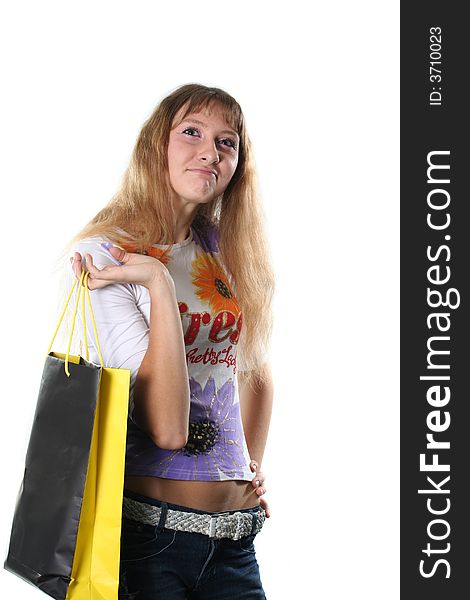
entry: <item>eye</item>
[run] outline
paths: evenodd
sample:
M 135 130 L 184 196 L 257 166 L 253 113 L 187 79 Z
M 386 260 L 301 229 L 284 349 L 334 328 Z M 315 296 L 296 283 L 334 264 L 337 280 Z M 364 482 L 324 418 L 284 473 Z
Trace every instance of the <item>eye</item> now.
M 226 145 L 233 148 L 235 150 L 237 149 L 236 142 L 233 140 L 229 138 L 224 138 L 220 140 L 219 139 L 219 143 Z
M 192 134 L 194 133 L 188 133 L 190 132 L 194 132 L 197 134 L 199 134 L 199 132 L 196 128 L 192 127 L 188 127 L 184 129 L 182 133 L 188 134 L 190 137 L 194 137 L 196 136 Z

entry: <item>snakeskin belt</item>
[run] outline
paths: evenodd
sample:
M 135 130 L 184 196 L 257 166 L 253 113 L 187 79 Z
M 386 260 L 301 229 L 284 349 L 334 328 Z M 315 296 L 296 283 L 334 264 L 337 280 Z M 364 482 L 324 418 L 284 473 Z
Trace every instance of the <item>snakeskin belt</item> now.
M 248 535 L 259 533 L 265 521 L 265 510 L 261 507 L 256 513 L 244 512 L 203 514 L 168 509 L 165 521 L 160 524 L 162 508 L 137 501 L 124 495 L 123 502 L 123 516 L 142 523 L 155 526 L 159 525 L 173 530 L 200 533 L 211 538 L 228 538 L 236 540 Z

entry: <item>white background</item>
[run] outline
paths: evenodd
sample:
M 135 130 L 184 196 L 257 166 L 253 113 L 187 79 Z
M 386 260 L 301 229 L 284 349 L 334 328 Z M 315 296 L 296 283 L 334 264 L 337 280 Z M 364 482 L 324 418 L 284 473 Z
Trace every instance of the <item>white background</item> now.
M 398 329 L 399 19 L 398 2 L 278 2 L 240 0 L 236 2 L 62 1 L 17 1 L 2 10 L 0 32 L 2 63 L 1 133 L 2 201 L 2 497 L 0 548 L 6 558 L 12 515 L 20 482 L 45 352 L 58 318 L 56 262 L 65 243 L 109 200 L 119 184 L 141 125 L 161 98 L 182 83 L 195 82 L 222 87 L 235 96 L 243 107 L 255 150 L 277 282 L 272 360 L 276 388 L 274 413 L 264 464 L 272 515 L 255 543 L 266 595 L 271 600 L 296 598 L 386 600 L 398 598 Z M 0 597 L 31 599 L 45 596 L 4 570 L 0 574 Z

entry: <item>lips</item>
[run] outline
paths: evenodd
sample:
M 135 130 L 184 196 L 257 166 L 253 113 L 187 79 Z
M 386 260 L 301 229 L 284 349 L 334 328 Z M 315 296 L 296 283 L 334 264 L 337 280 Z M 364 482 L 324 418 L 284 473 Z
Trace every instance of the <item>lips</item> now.
M 205 169 L 196 168 L 192 169 L 189 169 L 189 171 L 194 172 L 198 172 L 203 173 L 208 175 L 212 175 L 215 177 L 217 177 L 217 175 L 216 171 L 209 169 Z

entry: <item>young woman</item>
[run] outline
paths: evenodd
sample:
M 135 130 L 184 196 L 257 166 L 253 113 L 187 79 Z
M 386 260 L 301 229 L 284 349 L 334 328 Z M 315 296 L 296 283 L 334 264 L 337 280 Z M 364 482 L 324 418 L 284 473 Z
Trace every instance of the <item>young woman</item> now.
M 267 354 L 271 325 L 271 303 L 273 283 L 256 186 L 252 151 L 240 105 L 221 89 L 194 84 L 181 86 L 163 100 L 143 126 L 119 192 L 72 241 L 70 278 L 80 275 L 82 266 L 89 271 L 89 287 L 105 366 L 131 369 L 131 380 L 124 493 L 119 597 L 143 600 L 265 598 L 252 542 L 269 514 L 261 466 L 271 415 L 273 389 Z M 95 348 L 90 341 L 90 361 L 99 362 Z

